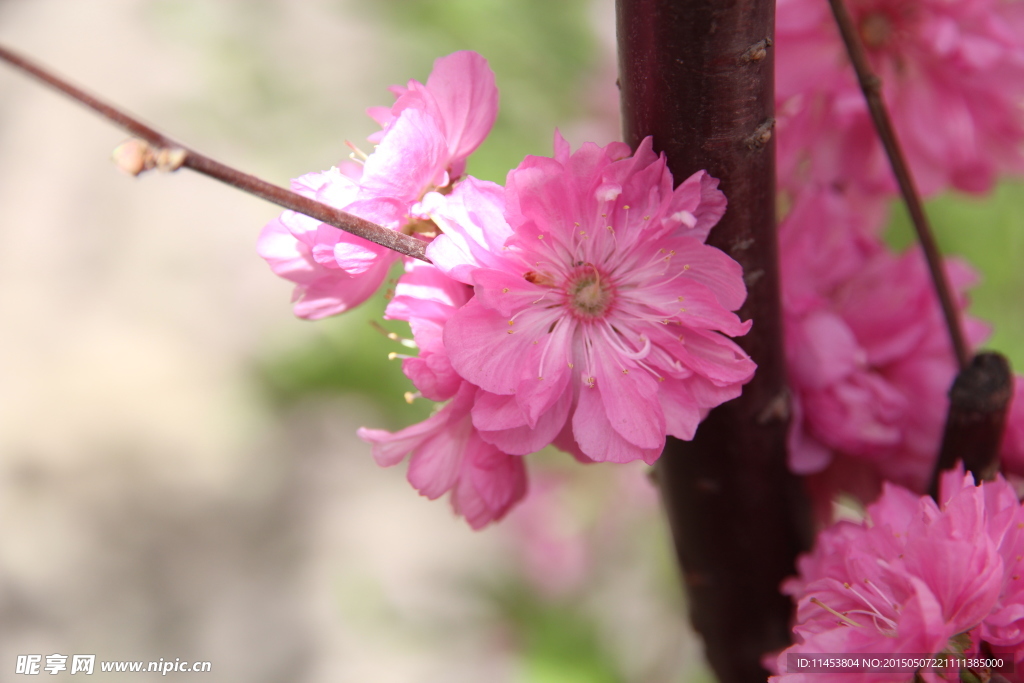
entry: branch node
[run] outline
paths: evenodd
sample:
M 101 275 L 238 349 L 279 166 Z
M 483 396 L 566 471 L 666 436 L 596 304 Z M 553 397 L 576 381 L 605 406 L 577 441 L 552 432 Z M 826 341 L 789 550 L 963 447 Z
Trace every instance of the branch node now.
M 775 118 L 769 118 L 758 126 L 750 136 L 745 141 L 746 146 L 751 150 L 756 151 L 762 150 L 772 138 L 775 122 Z
M 172 172 L 178 170 L 184 163 L 187 157 L 187 151 L 178 147 L 157 147 L 140 138 L 131 138 L 122 143 L 113 150 L 111 159 L 121 171 L 133 176 L 137 176 L 144 172 L 155 168 L 164 172 Z
M 758 62 L 766 57 L 768 48 L 772 47 L 773 43 L 772 38 L 765 38 L 748 48 L 741 56 L 741 61 L 745 63 Z
M 788 389 L 784 387 L 764 408 L 758 415 L 756 419 L 759 425 L 765 425 L 774 421 L 784 422 L 789 419 L 790 413 L 790 398 Z

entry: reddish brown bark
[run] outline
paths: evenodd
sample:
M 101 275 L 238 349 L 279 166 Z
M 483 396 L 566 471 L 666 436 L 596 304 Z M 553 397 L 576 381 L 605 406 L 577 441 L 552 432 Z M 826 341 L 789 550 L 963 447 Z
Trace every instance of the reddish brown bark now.
M 730 207 L 708 240 L 742 263 L 749 294 L 740 316 L 755 320 L 751 333 L 738 341 L 758 364 L 758 372 L 741 397 L 713 411 L 690 443 L 671 440 L 658 464 L 658 476 L 687 590 L 692 622 L 705 640 L 708 659 L 722 683 L 765 680 L 760 658 L 767 652 L 789 644 L 790 602 L 778 592 L 779 583 L 794 572 L 794 559 L 809 537 L 801 486 L 786 468 L 786 437 L 789 404 L 785 383 L 775 226 L 775 172 L 773 130 L 773 0 L 617 0 L 620 81 L 625 140 L 634 147 L 644 136 L 653 135 L 655 149 L 665 152 L 677 183 L 701 168 L 720 179 Z
M 966 469 L 974 474 L 976 481 L 993 479 L 999 468 L 998 452 L 1005 425 L 1007 413 L 1014 390 L 1014 379 L 1008 360 L 998 352 L 983 352 L 976 355 L 970 365 L 959 373 L 949 393 L 950 403 L 941 449 L 930 487 L 930 494 L 937 499 L 939 477 L 942 471 L 954 467 L 958 461 L 962 461 Z

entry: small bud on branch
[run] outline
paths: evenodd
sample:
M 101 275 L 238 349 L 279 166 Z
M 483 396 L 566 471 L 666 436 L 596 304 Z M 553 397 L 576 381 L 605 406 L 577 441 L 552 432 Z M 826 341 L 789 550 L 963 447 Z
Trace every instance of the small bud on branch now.
M 283 207 L 303 214 L 372 242 L 410 257 L 429 262 L 425 255 L 426 243 L 410 236 L 390 230 L 369 221 L 275 185 L 226 165 L 177 143 L 161 133 L 121 110 L 92 96 L 42 67 L 1 46 L 0 59 L 43 82 L 93 110 L 141 140 L 121 146 L 114 152 L 115 162 L 122 170 L 135 175 L 155 166 L 164 170 L 174 170 L 184 166 Z

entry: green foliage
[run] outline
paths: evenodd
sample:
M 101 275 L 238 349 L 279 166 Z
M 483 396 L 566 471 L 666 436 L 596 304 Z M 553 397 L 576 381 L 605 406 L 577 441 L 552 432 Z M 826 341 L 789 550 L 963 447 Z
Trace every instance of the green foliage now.
M 987 346 L 1005 353 L 1018 373 L 1024 370 L 1024 271 L 1019 260 L 1024 256 L 1024 186 L 1018 183 L 1004 183 L 992 194 L 977 198 L 956 194 L 945 195 L 928 202 L 927 211 L 943 254 L 964 256 L 982 275 L 981 283 L 971 291 L 970 313 L 993 325 L 993 334 Z M 916 243 L 911 223 L 904 207 L 900 203 L 895 209 L 888 235 L 889 242 L 896 248 L 903 248 Z
M 492 134 L 469 162 L 469 170 L 474 176 L 503 183 L 507 172 L 529 154 L 550 154 L 552 130 L 582 113 L 581 102 L 586 99 L 587 79 L 583 77 L 592 64 L 596 45 L 587 15 L 589 0 L 386 0 L 366 4 L 363 10 L 390 24 L 404 38 L 399 45 L 419 67 L 411 74 L 424 81 L 429 70 L 422 68 L 438 57 L 460 49 L 476 50 L 489 60 L 501 92 L 500 112 Z
M 401 372 L 401 360 L 388 360 L 388 353 L 416 353 L 383 335 L 370 321 L 381 321 L 386 300 L 383 292 L 346 315 L 314 322 L 320 334 L 308 344 L 262 361 L 255 370 L 272 403 L 283 409 L 310 395 L 330 393 L 358 393 L 377 403 L 388 417 L 390 424 L 373 426 L 398 429 L 423 419 L 429 415 L 432 403 L 419 399 L 411 405 L 402 400 L 403 394 L 414 388 Z M 385 322 L 386 328 L 404 337 L 411 337 L 405 323 Z
M 511 627 L 521 653 L 524 668 L 522 681 L 530 683 L 620 683 L 623 679 L 606 647 L 602 644 L 594 626 L 594 619 L 585 614 L 572 603 L 544 601 L 526 587 L 511 587 L 495 597 L 504 616 Z

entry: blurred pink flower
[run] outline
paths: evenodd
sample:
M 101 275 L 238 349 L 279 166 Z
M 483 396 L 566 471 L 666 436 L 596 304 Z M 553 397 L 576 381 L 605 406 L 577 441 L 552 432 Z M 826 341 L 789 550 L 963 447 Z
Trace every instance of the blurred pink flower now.
M 1017 375 L 1014 379 L 1015 384 L 1014 391 L 1006 421 L 1006 425 L 1001 447 L 1000 457 L 1005 471 L 1020 476 L 1024 476 L 1024 376 Z
M 419 209 L 419 203 L 426 193 L 449 186 L 464 173 L 466 160 L 487 135 L 497 115 L 498 95 L 493 75 L 485 59 L 475 52 L 461 51 L 438 59 L 426 85 L 411 80 L 406 87 L 395 86 L 396 101 L 394 106 L 371 108 L 370 113 L 384 129 L 370 138 L 377 148 L 362 161 L 362 169 L 347 176 L 335 170 L 300 177 L 296 191 L 394 230 L 411 232 L 432 231 L 429 219 Z M 296 316 L 318 318 L 342 312 L 365 301 L 383 282 L 390 266 L 398 257 L 397 253 L 290 211 L 264 227 L 258 250 L 277 274 L 296 283 Z
M 579 517 L 568 504 L 565 478 L 556 473 L 543 472 L 531 482 L 530 496 L 508 520 L 516 545 L 517 559 L 522 563 L 525 577 L 548 599 L 564 597 L 579 588 L 592 570 L 593 559 L 590 540 Z
M 851 0 L 846 3 L 865 45 L 871 64 L 882 80 L 884 97 L 920 190 L 927 195 L 951 187 L 975 193 L 990 189 L 998 172 L 1024 170 L 1024 116 L 1019 105 L 1024 93 L 1024 29 L 1016 3 L 997 0 Z M 895 184 L 867 112 L 866 106 L 827 4 L 813 0 L 780 0 L 777 7 L 776 48 L 779 163 L 781 185 L 792 189 L 810 184 L 857 185 L 873 192 L 894 192 Z
M 755 366 L 741 349 L 723 335 L 743 335 L 750 328 L 733 313 L 747 295 L 738 263 L 703 241 L 726 207 L 716 181 L 701 171 L 673 190 L 671 175 L 647 138 L 633 156 L 626 145 L 616 142 L 602 148 L 588 143 L 571 156 L 567 142 L 556 134 L 554 158 L 529 157 L 508 175 L 503 222 L 497 223 L 500 195 L 492 188 L 463 188 L 484 196 L 465 197 L 463 203 L 496 223 L 478 227 L 450 215 L 436 218 L 446 233 L 432 244 L 430 253 L 444 271 L 475 284 L 475 296 L 445 325 L 444 342 L 456 372 L 484 390 L 473 410 L 473 422 L 485 438 L 510 453 L 527 453 L 549 442 L 593 461 L 657 460 L 668 434 L 689 440 L 707 410 L 738 395 Z M 502 243 L 491 235 L 511 235 Z
M 870 231 L 855 223 L 858 212 L 839 195 L 811 197 L 797 205 L 780 227 L 780 241 L 787 363 L 795 403 L 790 442 L 790 466 L 796 474 L 813 474 L 825 470 L 839 454 L 868 463 L 880 477 L 921 492 L 927 483 L 940 441 L 948 403 L 947 394 L 956 372 L 956 362 L 923 256 L 915 249 L 898 256 L 890 252 Z M 967 303 L 963 293 L 975 280 L 974 272 L 960 261 L 946 260 L 946 271 L 963 307 Z M 981 343 L 987 333 L 985 326 L 966 316 L 964 321 L 971 344 Z
M 1019 555 L 1024 549 L 1024 514 L 1011 487 L 1002 478 L 975 487 L 973 478 L 960 468 L 943 474 L 938 505 L 929 497 L 921 497 L 887 482 L 879 499 L 868 508 L 865 523 L 840 522 L 821 532 L 812 551 L 798 559 L 799 576 L 784 582 L 783 591 L 797 601 L 796 643 L 779 655 L 778 666 L 784 680 L 800 680 L 800 674 L 787 674 L 787 655 L 818 653 L 936 653 L 950 648 L 950 638 L 969 631 L 977 648 L 979 637 L 1010 648 L 1020 644 L 1024 635 L 1007 636 L 1005 614 L 1019 614 L 1021 594 L 1017 592 Z M 859 681 L 907 681 L 908 673 L 860 674 Z M 828 674 L 813 674 L 813 681 L 832 680 Z M 850 674 L 836 674 L 837 681 Z

